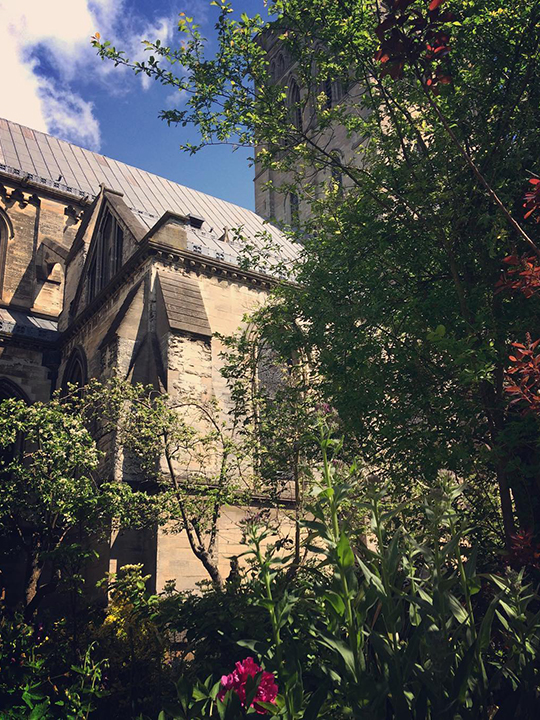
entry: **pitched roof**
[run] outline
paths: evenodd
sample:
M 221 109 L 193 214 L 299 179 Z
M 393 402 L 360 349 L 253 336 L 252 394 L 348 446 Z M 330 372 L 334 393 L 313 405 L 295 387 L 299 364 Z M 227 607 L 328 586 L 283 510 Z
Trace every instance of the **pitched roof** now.
M 26 176 L 29 180 L 80 197 L 98 195 L 101 183 L 123 194 L 125 202 L 148 229 L 168 210 L 179 215 L 199 217 L 205 220 L 201 228 L 191 227 L 188 249 L 237 265 L 239 247 L 238 243 L 221 240 L 225 229 L 242 228 L 242 233 L 254 245 L 262 250 L 267 242 L 258 235 L 265 233 L 270 235 L 272 246 L 279 249 L 279 259 L 286 262 L 295 259 L 298 248 L 278 230 L 254 212 L 97 153 L 5 119 L 0 119 L 0 171 L 17 176 Z

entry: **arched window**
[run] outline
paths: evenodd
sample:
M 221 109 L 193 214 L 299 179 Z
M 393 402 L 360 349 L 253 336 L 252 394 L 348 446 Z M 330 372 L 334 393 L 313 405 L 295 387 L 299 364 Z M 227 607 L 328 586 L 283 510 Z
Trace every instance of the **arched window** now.
M 300 103 L 300 91 L 296 81 L 292 78 L 289 88 L 289 105 L 291 120 L 292 123 L 296 129 L 301 131 L 303 126 L 302 117 L 302 109 Z
M 270 65 L 270 76 L 272 81 L 275 81 L 276 79 L 276 65 L 275 61 L 272 61 Z
M 72 352 L 66 365 L 63 377 L 62 386 L 66 390 L 69 384 L 75 385 L 78 387 L 83 387 L 87 381 L 87 363 L 85 354 L 82 349 L 76 347 Z
M 31 404 L 27 396 L 20 387 L 8 378 L 2 377 L 0 380 L 0 402 L 12 398 L 22 400 L 27 404 Z
M 330 166 L 331 177 L 334 184 L 337 185 L 338 191 L 340 193 L 343 189 L 343 176 L 341 170 L 342 157 L 339 151 L 335 150 L 331 152 L 332 157 L 334 158 Z
M 269 194 L 269 216 L 271 219 L 275 219 L 275 192 L 273 188 L 269 188 L 268 192 Z
M 0 380 L 0 403 L 9 399 L 21 400 L 28 405 L 30 404 L 29 399 L 19 386 L 13 382 L 8 378 L 2 377 Z M 18 432 L 15 442 L 10 445 L 0 449 L 0 456 L 1 464 L 6 464 L 22 455 L 24 444 L 24 436 L 22 432 Z
M 333 91 L 333 84 L 331 79 L 328 76 L 323 83 L 323 89 L 325 96 L 325 103 L 326 109 L 331 109 L 333 105 L 334 100 Z
M 3 296 L 4 282 L 5 270 L 7 258 L 7 247 L 8 239 L 13 236 L 13 228 L 8 217 L 3 210 L 0 210 L 0 300 Z
M 88 271 L 88 299 L 90 303 L 99 292 L 119 270 L 122 264 L 123 244 L 123 231 L 116 219 L 110 212 L 106 212 L 102 219 L 97 233 L 92 256 Z
M 333 97 L 334 103 L 338 102 L 347 94 L 348 90 L 347 83 L 339 80 L 334 83 L 333 88 Z
M 278 55 L 277 64 L 277 78 L 275 79 L 278 79 L 282 77 L 285 71 L 285 62 L 283 54 Z

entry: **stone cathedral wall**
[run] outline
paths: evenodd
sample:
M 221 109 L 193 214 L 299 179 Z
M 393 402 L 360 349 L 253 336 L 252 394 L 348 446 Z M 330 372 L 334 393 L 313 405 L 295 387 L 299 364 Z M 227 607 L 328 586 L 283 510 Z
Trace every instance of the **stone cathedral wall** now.
M 58 358 L 53 346 L 51 329 L 62 309 L 64 285 L 64 261 L 71 246 L 79 225 L 82 207 L 65 198 L 39 193 L 23 184 L 0 177 L 0 377 L 14 383 L 29 401 L 47 400 L 56 382 Z

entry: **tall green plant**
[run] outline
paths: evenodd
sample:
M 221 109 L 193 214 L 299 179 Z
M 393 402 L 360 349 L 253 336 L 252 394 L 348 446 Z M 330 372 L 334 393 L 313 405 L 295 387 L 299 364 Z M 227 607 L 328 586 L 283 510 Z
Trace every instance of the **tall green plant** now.
M 445 480 L 425 499 L 426 530 L 422 536 L 411 535 L 402 524 L 404 506 L 392 504 L 384 488 L 366 486 L 360 504 L 366 518 L 364 542 L 341 523 L 342 508 L 351 501 L 351 487 L 358 494 L 358 468 L 341 466 L 337 454 L 342 443 L 332 437 L 323 424 L 321 439 L 323 463 L 311 510 L 312 518 L 306 522 L 308 548 L 319 557 L 312 569 L 315 579 L 308 625 L 303 630 L 304 637 L 314 637 L 321 647 L 319 674 L 320 689 L 311 698 L 303 693 L 300 674 L 291 674 L 288 663 L 277 658 L 282 635 L 275 632 L 268 661 L 276 663 L 284 692 L 300 698 L 297 706 L 284 702 L 279 713 L 286 717 L 451 718 L 535 717 L 539 707 L 538 655 L 540 635 L 539 597 L 523 576 L 508 569 L 503 575 L 482 574 L 476 566 L 478 551 L 467 541 L 470 529 L 461 525 L 459 507 L 462 488 Z M 290 611 L 287 594 L 280 596 L 274 575 L 270 573 L 272 550 L 261 553 L 258 535 L 252 532 L 251 541 L 265 590 L 263 596 L 271 617 L 279 618 L 279 628 L 287 627 Z M 293 677 L 294 689 L 286 681 Z

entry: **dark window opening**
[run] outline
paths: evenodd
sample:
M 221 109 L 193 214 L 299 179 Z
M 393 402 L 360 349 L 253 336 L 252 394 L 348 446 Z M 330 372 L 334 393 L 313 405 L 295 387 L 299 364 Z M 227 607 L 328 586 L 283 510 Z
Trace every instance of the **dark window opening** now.
M 6 223 L 0 218 L 0 299 L 3 293 L 4 277 L 7 255 L 7 247 L 8 233 Z
M 24 436 L 22 432 L 18 432 L 14 443 L 7 445 L 0 449 L 0 467 L 3 471 L 14 460 L 22 457 L 24 446 Z M 28 405 L 30 404 L 29 400 L 23 391 L 17 385 L 7 378 L 0 378 L 0 403 L 9 399 L 21 400 Z
M 96 238 L 96 242 L 88 273 L 88 301 L 92 301 L 102 288 L 111 280 L 121 267 L 122 263 L 124 233 L 118 222 L 111 213 L 106 213 L 101 222 Z
M 323 89 L 326 97 L 325 103 L 326 109 L 331 109 L 333 104 L 333 84 L 330 78 L 326 78 Z
M 77 348 L 71 353 L 64 372 L 62 387 L 66 390 L 69 384 L 74 385 L 79 388 L 81 388 L 87 383 L 87 364 L 85 355 L 82 350 Z
M 298 86 L 294 80 L 291 83 L 289 97 L 289 105 L 291 116 L 291 121 L 296 129 L 301 131 L 303 125 L 302 110 L 300 102 L 300 91 Z

